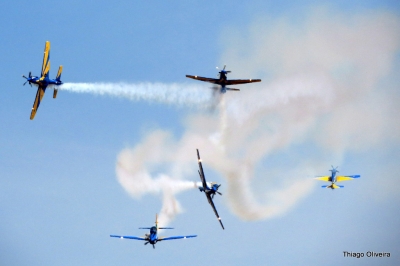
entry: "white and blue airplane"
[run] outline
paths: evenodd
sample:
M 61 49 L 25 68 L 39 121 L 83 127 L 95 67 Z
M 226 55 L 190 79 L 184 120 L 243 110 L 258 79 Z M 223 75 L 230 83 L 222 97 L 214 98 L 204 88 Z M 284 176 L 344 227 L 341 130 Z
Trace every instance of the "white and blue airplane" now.
M 314 178 L 316 179 L 324 181 L 331 182 L 331 184 L 322 186 L 322 188 L 326 188 L 335 189 L 342 188 L 345 186 L 337 185 L 335 184 L 338 182 L 340 182 L 350 180 L 357 178 L 360 178 L 360 175 L 356 175 L 342 176 L 336 175 L 339 171 L 336 169 L 339 167 L 334 168 L 333 165 L 331 170 L 331 175 L 329 176 L 321 176 Z
M 213 182 L 210 183 L 206 181 L 202 165 L 201 159 L 199 154 L 199 150 L 197 148 L 197 153 L 199 169 L 198 173 L 199 173 L 201 181 L 201 185 L 199 188 L 200 192 L 204 192 L 206 196 L 209 203 L 213 209 L 216 216 L 222 228 L 224 229 L 221 219 L 219 215 L 213 202 L 213 198 L 216 193 L 220 195 L 223 195 L 218 190 L 221 185 Z
M 156 213 L 156 217 L 155 226 L 149 227 L 142 227 L 138 229 L 149 229 L 151 233 L 145 235 L 144 237 L 128 236 L 110 235 L 110 237 L 114 237 L 122 239 L 127 239 L 140 240 L 147 241 L 143 244 L 146 245 L 150 243 L 155 249 L 154 245 L 158 242 L 166 240 L 184 239 L 197 237 L 197 235 L 180 236 L 162 237 L 158 237 L 158 229 L 174 229 L 170 227 L 158 227 L 158 218 Z

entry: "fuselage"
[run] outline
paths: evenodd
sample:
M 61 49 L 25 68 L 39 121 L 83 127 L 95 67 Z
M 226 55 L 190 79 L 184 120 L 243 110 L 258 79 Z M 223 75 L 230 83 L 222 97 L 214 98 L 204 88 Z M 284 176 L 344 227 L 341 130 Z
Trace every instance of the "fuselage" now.
M 221 93 L 226 93 L 227 89 L 226 91 L 227 80 L 226 71 L 223 70 L 218 73 L 220 73 L 220 77 L 218 82 L 219 83 L 217 84 L 221 86 Z
M 44 91 L 46 89 L 48 85 L 60 85 L 63 83 L 59 80 L 55 79 L 51 79 L 47 76 L 43 78 L 42 78 L 35 76 L 30 76 L 32 77 L 28 77 L 27 80 L 29 83 L 37 85 L 42 87 Z
M 202 192 L 204 192 L 210 195 L 215 194 L 217 191 L 219 186 L 217 185 L 219 184 L 215 184 L 211 185 L 211 189 L 207 184 L 206 182 L 206 187 L 199 187 L 199 190 Z
M 157 229 L 156 226 L 154 226 L 150 228 L 150 235 L 148 236 L 149 240 L 148 238 L 149 243 L 153 245 L 156 244 L 156 243 L 158 239 L 157 233 Z
M 331 171 L 331 176 L 329 181 L 333 183 L 337 182 L 336 181 L 336 175 L 337 171 L 338 170 L 334 169 L 329 171 Z

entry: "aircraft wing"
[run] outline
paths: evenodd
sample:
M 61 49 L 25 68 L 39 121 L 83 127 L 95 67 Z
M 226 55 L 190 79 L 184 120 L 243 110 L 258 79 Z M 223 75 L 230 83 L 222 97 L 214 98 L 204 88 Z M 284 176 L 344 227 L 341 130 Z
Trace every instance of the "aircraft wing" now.
M 50 42 L 48 41 L 46 41 L 45 45 L 43 61 L 42 66 L 41 73 L 41 77 L 47 76 L 50 69 L 50 60 L 49 62 L 50 54 Z
M 328 176 L 319 176 L 321 177 L 317 177 L 314 179 L 325 181 L 329 181 L 327 182 L 331 181 L 330 178 L 332 177 Z
M 145 240 L 147 239 L 139 237 L 131 236 L 124 236 L 114 235 L 110 235 L 110 237 L 114 237 L 123 239 L 127 239 L 140 240 Z
M 347 181 L 347 180 L 351 180 L 355 178 L 359 178 L 361 176 L 359 175 L 353 175 L 351 176 L 337 176 L 336 178 L 336 182 Z
M 203 187 L 203 188 L 207 188 L 206 180 L 205 178 L 203 169 L 199 153 L 199 151 L 200 150 L 196 149 L 197 150 L 197 154 L 199 167 L 199 173 Z
M 198 76 L 186 75 L 187 78 L 189 78 L 202 81 L 211 83 L 215 84 L 219 84 L 219 79 L 210 78 L 202 77 Z
M 258 82 L 261 82 L 261 79 L 239 79 L 237 80 L 228 80 L 226 81 L 226 85 L 231 85 L 242 84 Z
M 222 223 L 221 218 L 220 218 L 215 206 L 211 197 L 209 194 L 205 193 L 207 197 L 208 201 L 212 207 L 216 216 L 220 223 L 223 229 L 224 229 L 224 227 Z
M 158 240 L 156 241 L 171 240 L 180 239 L 193 238 L 198 236 L 196 235 L 191 235 L 187 236 L 176 236 L 166 237 L 162 237 L 158 238 Z
M 40 85 L 37 91 L 36 97 L 32 108 L 30 119 L 33 120 L 36 114 L 38 108 L 43 97 L 45 93 L 45 91 L 43 87 L 41 86 Z

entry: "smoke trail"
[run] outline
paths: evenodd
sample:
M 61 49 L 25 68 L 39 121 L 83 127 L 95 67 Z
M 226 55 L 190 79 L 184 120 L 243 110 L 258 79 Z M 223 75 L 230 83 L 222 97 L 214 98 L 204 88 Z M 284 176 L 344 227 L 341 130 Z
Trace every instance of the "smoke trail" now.
M 173 84 L 155 83 L 147 83 L 149 82 L 133 84 L 125 83 L 65 83 L 59 87 L 60 89 L 78 93 L 89 93 L 99 95 L 105 95 L 124 98 L 135 101 L 142 100 L 150 101 L 189 107 L 195 106 L 199 108 L 210 108 L 216 105 L 218 100 L 213 93 L 213 89 L 206 87 L 208 86 L 171 83 Z
M 357 151 L 379 145 L 389 140 L 393 143 L 400 143 L 400 129 L 398 114 L 400 107 L 395 100 L 400 98 L 393 68 L 393 62 L 400 49 L 400 19 L 390 13 L 379 12 L 345 18 L 340 14 L 312 14 L 304 24 L 293 24 L 288 21 L 258 21 L 249 28 L 250 34 L 234 34 L 224 37 L 230 44 L 223 57 L 231 68 L 247 77 L 256 77 L 260 70 L 274 74 L 268 78 L 261 76 L 263 83 L 243 88 L 240 93 L 226 93 L 218 106 L 218 115 L 198 113 L 186 119 L 186 130 L 181 139 L 175 140 L 166 132 L 160 131 L 150 132 L 135 148 L 123 150 L 118 161 L 124 161 L 129 177 L 121 183 L 120 163 L 117 167 L 117 178 L 128 192 L 146 185 L 150 177 L 151 182 L 158 182 L 162 175 L 156 178 L 145 176 L 132 179 L 145 171 L 153 171 L 168 158 L 171 167 L 162 169 L 163 175 L 176 177 L 172 183 L 182 189 L 169 188 L 163 203 L 173 210 L 170 217 L 179 212 L 180 207 L 175 198 L 175 194 L 190 188 L 178 185 L 184 179 L 198 180 L 195 148 L 200 149 L 204 165 L 213 169 L 225 179 L 227 191 L 224 195 L 232 212 L 244 220 L 268 219 L 285 213 L 311 192 L 315 182 L 308 177 L 324 173 L 332 162 L 339 164 L 347 151 Z M 152 150 L 152 155 L 138 156 L 139 152 Z M 146 188 L 141 193 L 154 193 L 152 188 Z M 213 177 L 213 173 L 207 173 L 209 182 Z M 379 83 L 386 79 L 385 87 Z
M 168 151 L 161 153 L 154 149 L 148 149 L 148 146 L 164 140 L 169 136 L 160 132 L 154 134 L 142 146 L 138 146 L 133 150 L 126 149 L 118 156 L 116 172 L 120 183 L 133 197 L 138 198 L 145 194 L 149 193 L 157 195 L 161 195 L 163 203 L 162 209 L 159 214 L 159 221 L 161 225 L 167 225 L 174 216 L 182 211 L 180 204 L 174 197 L 175 194 L 185 190 L 197 188 L 196 182 L 183 180 L 178 177 L 171 177 L 165 174 L 153 174 L 148 171 L 146 167 L 149 163 L 154 166 L 161 167 L 165 164 L 170 163 L 168 159 L 170 155 Z

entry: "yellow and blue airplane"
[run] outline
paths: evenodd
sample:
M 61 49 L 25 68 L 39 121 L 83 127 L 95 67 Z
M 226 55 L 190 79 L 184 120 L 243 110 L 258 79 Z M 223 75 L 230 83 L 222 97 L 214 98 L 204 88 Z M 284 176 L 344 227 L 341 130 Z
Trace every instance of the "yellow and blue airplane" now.
M 64 83 L 60 80 L 63 67 L 61 66 L 59 67 L 57 75 L 55 79 L 49 79 L 50 61 L 50 42 L 46 41 L 45 45 L 43 63 L 42 62 L 41 77 L 32 76 L 30 71 L 28 77 L 24 76 L 22 77 L 26 79 L 26 81 L 23 85 L 27 83 L 32 86 L 32 84 L 37 85 L 38 88 L 34 104 L 33 105 L 30 117 L 31 120 L 33 120 L 40 104 L 45 93 L 46 88 L 50 85 L 50 86 L 54 87 L 53 98 L 56 98 L 58 89 L 55 87 Z
M 127 239 L 140 240 L 147 241 L 143 244 L 146 245 L 150 243 L 153 247 L 153 249 L 155 248 L 155 244 L 158 242 L 168 240 L 182 239 L 191 238 L 197 237 L 197 235 L 180 236 L 162 237 L 158 237 L 158 229 L 174 229 L 170 227 L 158 227 L 158 222 L 157 213 L 156 216 L 155 226 L 149 227 L 142 227 L 138 229 L 149 229 L 151 233 L 145 235 L 144 237 L 128 236 L 110 235 L 110 237 L 114 237 L 122 239 Z
M 229 85 L 233 85 L 244 84 L 248 83 L 261 82 L 261 79 L 244 79 L 228 80 L 227 78 L 227 74 L 232 72 L 230 71 L 225 70 L 226 66 L 225 64 L 224 67 L 220 72 L 219 70 L 219 77 L 218 79 L 202 77 L 200 76 L 186 75 L 187 78 L 189 78 L 202 81 L 211 83 L 216 84 L 221 86 L 221 88 L 220 92 L 225 94 L 227 90 L 234 91 L 240 91 L 240 89 L 234 88 L 229 88 L 225 86 Z
M 221 219 L 219 215 L 213 202 L 213 198 L 216 193 L 217 193 L 222 196 L 222 193 L 218 192 L 218 190 L 221 185 L 213 182 L 209 183 L 206 181 L 200 157 L 198 148 L 197 153 L 199 169 L 198 173 L 199 173 L 201 181 L 201 185 L 199 188 L 200 192 L 204 192 L 206 196 L 209 203 L 212 207 L 216 216 L 222 227 L 224 229 Z
M 338 182 L 340 182 L 350 180 L 357 178 L 360 178 L 360 175 L 341 176 L 339 176 L 335 175 L 339 172 L 337 169 L 339 167 L 334 168 L 333 165 L 331 170 L 331 176 L 321 176 L 314 178 L 316 179 L 324 181 L 331 182 L 331 184 L 322 186 L 322 188 L 326 188 L 335 189 L 342 188 L 345 186 L 337 185 L 335 184 Z

